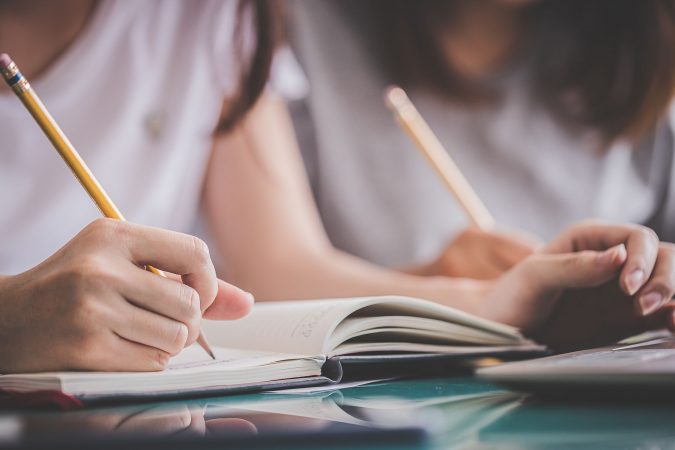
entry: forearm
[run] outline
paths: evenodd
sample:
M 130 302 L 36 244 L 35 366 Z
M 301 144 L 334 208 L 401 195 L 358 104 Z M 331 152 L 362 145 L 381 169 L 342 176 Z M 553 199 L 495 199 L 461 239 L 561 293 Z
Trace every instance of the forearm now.
M 418 265 L 399 268 L 397 270 L 402 273 L 418 276 L 422 276 L 426 277 L 439 275 L 442 272 L 437 261 L 432 261 L 432 262 Z
M 300 255 L 296 253 L 277 258 L 268 256 L 264 261 L 258 261 L 248 268 L 238 264 L 236 269 L 231 267 L 225 275 L 229 281 L 253 293 L 259 301 L 290 299 L 302 299 L 332 297 L 345 297 L 375 295 L 402 295 L 422 298 L 431 300 L 476 314 L 483 315 L 480 306 L 488 283 L 473 280 L 441 277 L 427 277 L 408 274 L 378 266 L 348 254 L 330 248 L 320 251 Z

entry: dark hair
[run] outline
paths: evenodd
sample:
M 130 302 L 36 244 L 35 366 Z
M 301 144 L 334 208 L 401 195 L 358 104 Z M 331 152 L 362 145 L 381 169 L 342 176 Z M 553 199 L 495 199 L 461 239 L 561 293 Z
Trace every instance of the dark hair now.
M 221 117 L 216 129 L 217 133 L 226 132 L 242 119 L 255 103 L 264 89 L 267 83 L 274 54 L 276 49 L 283 38 L 283 2 L 279 0 L 240 0 L 238 6 L 238 18 L 235 33 L 235 49 L 242 68 L 240 74 L 237 94 Z M 254 27 L 255 40 L 252 54 L 248 45 L 246 33 L 250 30 L 250 24 Z
M 607 143 L 619 138 L 636 138 L 651 130 L 664 115 L 675 91 L 675 0 L 543 0 L 523 7 L 526 29 L 524 43 L 520 49 L 531 63 L 533 92 L 563 123 L 596 131 Z M 443 27 L 447 27 L 457 0 L 371 0 L 368 15 L 393 82 L 405 85 L 421 85 L 430 87 L 452 99 L 474 104 L 491 96 L 477 84 L 464 78 L 450 67 L 443 55 L 439 37 Z

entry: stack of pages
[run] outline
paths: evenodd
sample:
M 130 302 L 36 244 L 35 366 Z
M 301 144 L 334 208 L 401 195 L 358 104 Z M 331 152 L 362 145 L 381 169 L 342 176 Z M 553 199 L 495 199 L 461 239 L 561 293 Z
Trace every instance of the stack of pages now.
M 541 347 L 524 338 L 516 329 L 424 300 L 400 297 L 363 298 L 292 301 L 257 304 L 250 315 L 241 320 L 229 322 L 205 322 L 202 327 L 215 349 L 217 360 L 212 360 L 197 346 L 190 347 L 173 359 L 165 371 L 144 373 L 72 372 L 0 375 L 0 389 L 15 391 L 55 390 L 84 399 L 100 399 L 195 394 L 214 395 L 224 393 L 322 384 L 338 381 L 341 376 L 343 364 L 356 361 L 376 364 L 392 359 L 405 360 L 433 356 L 475 357 L 480 355 L 500 356 L 541 351 Z

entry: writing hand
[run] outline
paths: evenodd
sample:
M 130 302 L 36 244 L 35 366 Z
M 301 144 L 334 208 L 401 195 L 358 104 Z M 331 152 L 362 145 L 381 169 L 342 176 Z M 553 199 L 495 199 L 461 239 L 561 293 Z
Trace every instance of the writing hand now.
M 541 242 L 534 238 L 515 234 L 483 231 L 476 228 L 467 228 L 454 238 L 434 262 L 423 269 L 411 272 L 423 275 L 439 275 L 453 277 L 486 280 L 497 278 L 541 247 Z
M 242 317 L 251 308 L 252 298 L 249 294 L 218 280 L 206 246 L 200 239 L 184 234 L 107 219 L 99 219 L 89 225 L 57 252 L 38 266 L 21 274 L 0 279 L 0 373 L 58 370 L 96 370 L 117 371 L 162 370 L 171 357 L 195 341 L 198 335 L 203 311 L 206 317 L 221 319 Z M 181 276 L 183 282 L 161 277 L 144 270 L 146 264 Z

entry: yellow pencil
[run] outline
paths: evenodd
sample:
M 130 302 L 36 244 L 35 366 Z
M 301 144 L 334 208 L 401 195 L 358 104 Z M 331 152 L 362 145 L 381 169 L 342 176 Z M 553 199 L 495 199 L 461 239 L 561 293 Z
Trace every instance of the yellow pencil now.
M 495 220 L 468 182 L 426 122 L 419 113 L 403 89 L 394 85 L 386 90 L 385 101 L 387 105 L 393 112 L 398 122 L 406 133 L 425 157 L 466 213 L 473 225 L 482 230 L 492 230 L 495 225 Z
M 12 89 L 32 116 L 81 184 L 105 217 L 123 221 L 126 220 L 96 179 L 84 161 L 65 135 L 36 94 L 25 77 L 21 73 L 16 65 L 7 54 L 0 54 L 0 72 L 7 83 Z M 215 360 L 215 356 L 202 332 L 197 340 L 201 347 Z M 148 265 L 146 269 L 160 276 L 167 277 L 162 271 Z

